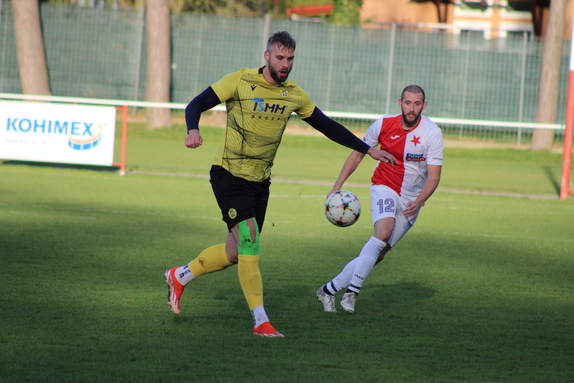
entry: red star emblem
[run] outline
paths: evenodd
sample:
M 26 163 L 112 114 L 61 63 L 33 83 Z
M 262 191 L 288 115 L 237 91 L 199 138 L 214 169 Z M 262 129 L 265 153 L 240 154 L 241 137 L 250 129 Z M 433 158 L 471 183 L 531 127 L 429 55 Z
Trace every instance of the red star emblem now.
M 409 141 L 413 143 L 416 148 L 417 143 L 418 144 L 421 144 L 420 139 L 420 135 L 419 137 L 413 136 L 414 137 L 413 140 Z

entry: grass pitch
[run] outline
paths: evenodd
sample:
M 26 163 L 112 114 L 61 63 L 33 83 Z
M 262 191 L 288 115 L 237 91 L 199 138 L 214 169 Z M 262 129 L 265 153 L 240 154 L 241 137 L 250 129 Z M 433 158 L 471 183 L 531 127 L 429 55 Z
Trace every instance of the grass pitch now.
M 561 166 L 561 155 L 502 149 L 446 149 L 442 184 L 423 210 L 414 228 L 370 275 L 360 295 L 355 313 L 324 313 L 314 296 L 316 289 L 335 275 L 359 250 L 372 233 L 368 210 L 352 228 L 338 228 L 329 224 L 321 211 L 324 199 L 348 152 L 323 138 L 286 136 L 278 154 L 269 212 L 262 235 L 261 269 L 264 281 L 266 309 L 275 327 L 287 336 L 281 339 L 264 339 L 251 335 L 251 318 L 239 285 L 235 267 L 197 279 L 187 289 L 182 300 L 183 314 L 175 317 L 166 306 L 165 268 L 190 262 L 204 247 L 224 241 L 224 228 L 207 180 L 188 175 L 206 175 L 218 143 L 219 129 L 204 129 L 205 147 L 191 151 L 183 147 L 182 129 L 151 132 L 132 129 L 128 146 L 128 175 L 122 178 L 113 172 L 8 163 L 0 164 L 0 260 L 2 265 L 0 291 L 0 382 L 349 382 L 573 382 L 574 275 L 573 200 L 558 201 L 556 188 Z M 368 180 L 373 164 L 366 159 L 347 186 L 368 206 Z

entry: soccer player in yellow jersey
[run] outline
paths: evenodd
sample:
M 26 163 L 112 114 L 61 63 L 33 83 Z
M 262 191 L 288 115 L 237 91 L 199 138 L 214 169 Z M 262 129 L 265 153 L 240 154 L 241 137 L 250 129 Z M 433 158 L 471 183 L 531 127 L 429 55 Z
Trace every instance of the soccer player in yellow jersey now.
M 385 162 L 392 161 L 393 157 L 387 153 L 370 147 L 343 126 L 327 117 L 315 106 L 306 92 L 294 82 L 287 79 L 293 66 L 296 43 L 288 32 L 282 31 L 274 34 L 269 38 L 264 56 L 266 65 L 258 69 L 241 69 L 222 78 L 193 99 L 186 108 L 186 121 L 188 134 L 185 141 L 186 147 L 194 149 L 202 145 L 202 138 L 198 126 L 201 113 L 225 101 L 227 112 L 227 124 L 221 148 L 210 171 L 210 182 L 228 230 L 225 242 L 207 248 L 188 264 L 166 270 L 165 276 L 168 287 L 168 303 L 175 314 L 181 313 L 180 299 L 186 285 L 195 278 L 238 264 L 239 281 L 254 320 L 253 334 L 268 337 L 284 337 L 270 323 L 263 304 L 263 286 L 258 264 L 260 249 L 259 238 L 264 222 L 269 195 L 271 168 L 290 114 L 296 113 L 306 122 L 335 142 Z

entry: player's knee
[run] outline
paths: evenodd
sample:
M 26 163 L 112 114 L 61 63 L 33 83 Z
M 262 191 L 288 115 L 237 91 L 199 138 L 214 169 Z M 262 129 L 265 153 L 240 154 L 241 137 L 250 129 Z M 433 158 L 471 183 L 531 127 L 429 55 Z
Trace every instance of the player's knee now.
M 385 243 L 389 241 L 391 235 L 390 231 L 389 233 L 377 233 L 373 236 L 377 239 Z
M 238 250 L 239 254 L 260 255 L 259 232 L 257 223 L 254 217 L 253 219 L 246 220 L 239 223 L 238 240 Z
M 377 220 L 374 226 L 375 230 L 374 237 L 382 241 L 388 242 L 393 232 L 395 225 L 395 220 L 392 218 L 384 218 Z
M 386 243 L 389 241 L 392 234 L 392 230 L 376 230 L 373 236 L 377 239 Z

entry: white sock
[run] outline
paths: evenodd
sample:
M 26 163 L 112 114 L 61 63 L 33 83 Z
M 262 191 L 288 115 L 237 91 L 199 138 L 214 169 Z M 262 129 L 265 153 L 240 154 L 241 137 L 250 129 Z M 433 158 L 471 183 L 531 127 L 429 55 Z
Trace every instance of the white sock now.
M 356 265 L 358 261 L 358 257 L 357 257 L 346 264 L 342 271 L 330 282 L 326 285 L 328 290 L 334 295 L 337 292 L 348 287 L 354 272 Z
M 349 284 L 348 289 L 358 294 L 362 285 L 372 269 L 373 268 L 380 253 L 386 245 L 386 242 L 379 240 L 373 236 L 367 242 L 362 249 L 357 259 L 358 259 Z
M 254 327 L 257 327 L 266 322 L 269 322 L 269 319 L 265 311 L 263 306 L 258 306 L 251 310 L 251 315 L 252 313 L 254 323 Z
M 183 285 L 185 285 L 195 278 L 195 277 L 189 269 L 189 265 L 185 265 L 177 268 L 175 272 L 176 279 Z

